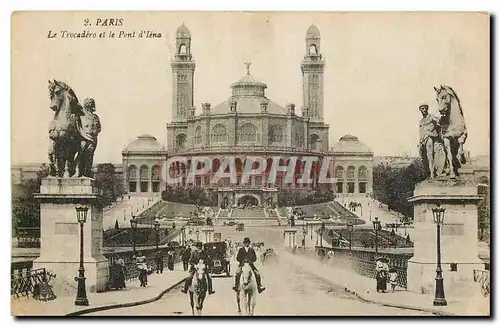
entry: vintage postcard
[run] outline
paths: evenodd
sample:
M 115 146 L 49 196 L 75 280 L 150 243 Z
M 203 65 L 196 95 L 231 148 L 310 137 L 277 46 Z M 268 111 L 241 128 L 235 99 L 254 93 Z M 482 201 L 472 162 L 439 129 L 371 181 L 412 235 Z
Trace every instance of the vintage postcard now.
M 12 215 L 11 312 L 18 316 L 490 316 L 490 14 L 481 12 L 211 12 L 30 11 L 13 13 L 11 22 L 12 134 Z

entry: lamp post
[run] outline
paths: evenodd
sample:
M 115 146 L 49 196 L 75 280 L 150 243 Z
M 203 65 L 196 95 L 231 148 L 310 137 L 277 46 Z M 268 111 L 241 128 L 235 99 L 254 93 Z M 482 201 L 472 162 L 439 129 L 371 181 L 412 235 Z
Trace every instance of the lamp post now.
M 445 298 L 443 282 L 441 263 L 441 253 L 440 232 L 440 228 L 444 221 L 444 216 L 445 208 L 440 206 L 439 202 L 436 207 L 432 209 L 434 223 L 436 224 L 437 246 L 437 262 L 436 275 L 435 282 L 436 280 L 435 297 L 433 303 L 434 306 L 447 306 L 447 302 Z
M 131 226 L 132 230 L 132 235 L 133 253 L 133 257 L 135 257 L 136 249 L 136 242 L 135 244 L 136 238 L 135 240 L 136 234 L 135 235 L 138 222 L 135 215 L 132 215 L 132 217 L 130 221 Z
M 347 228 L 349 233 L 349 255 L 353 254 L 352 253 L 352 237 L 353 227 L 353 223 L 350 219 L 347 224 Z
M 83 261 L 84 253 L 84 244 L 83 227 L 87 217 L 88 210 L 88 206 L 83 205 L 79 205 L 75 207 L 76 210 L 77 220 L 80 225 L 80 264 L 78 272 L 78 277 L 75 277 L 75 281 L 78 281 L 77 288 L 77 294 L 75 302 L 75 305 L 80 306 L 88 306 L 89 304 L 86 293 L 85 279 L 84 259 Z
M 375 245 L 376 255 L 378 255 L 378 231 L 380 230 L 381 226 L 381 224 L 377 217 L 375 217 L 373 222 L 373 226 L 375 231 Z
M 156 233 L 156 250 L 158 250 L 159 244 L 159 236 L 160 226 L 160 222 L 158 218 L 156 218 L 154 222 L 154 226 Z

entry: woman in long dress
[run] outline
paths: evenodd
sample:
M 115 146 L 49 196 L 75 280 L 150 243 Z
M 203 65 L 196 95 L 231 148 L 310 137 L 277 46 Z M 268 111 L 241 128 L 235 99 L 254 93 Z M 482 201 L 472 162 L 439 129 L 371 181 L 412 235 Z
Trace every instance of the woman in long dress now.
M 376 264 L 376 274 L 377 288 L 377 292 L 384 292 L 384 294 L 387 290 L 387 280 L 389 268 L 385 258 L 378 258 Z

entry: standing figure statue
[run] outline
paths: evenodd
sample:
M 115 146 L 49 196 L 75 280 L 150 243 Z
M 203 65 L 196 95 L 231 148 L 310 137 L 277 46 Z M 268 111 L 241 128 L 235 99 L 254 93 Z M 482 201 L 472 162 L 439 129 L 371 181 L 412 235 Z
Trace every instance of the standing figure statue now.
M 463 146 L 467 138 L 467 131 L 463 112 L 458 97 L 452 88 L 442 84 L 439 88 L 434 87 L 436 94 L 436 99 L 439 107 L 441 132 L 446 153 L 447 163 L 449 167 L 449 178 L 455 178 L 458 174 L 458 170 L 462 164 L 466 164 L 466 158 L 464 152 Z
M 441 127 L 439 123 L 439 118 L 428 113 L 428 105 L 424 104 L 419 106 L 419 110 L 422 114 L 422 118 L 419 123 L 420 138 L 419 145 L 419 150 L 423 163 L 424 168 L 426 175 L 433 179 L 437 176 L 440 176 L 445 173 L 445 162 L 446 162 L 442 138 L 441 137 Z
M 50 108 L 55 112 L 54 117 L 49 126 L 49 134 L 50 144 L 48 153 L 50 172 L 50 176 L 57 177 L 63 177 L 82 176 L 91 177 L 92 171 L 91 170 L 94 152 L 97 145 L 97 136 L 101 129 L 99 118 L 94 114 L 95 108 L 95 102 L 91 99 L 86 99 L 84 108 L 81 106 L 75 93 L 66 83 L 54 80 L 49 82 L 49 96 L 51 101 Z
M 95 102 L 92 98 L 85 98 L 83 105 L 83 113 L 80 118 L 79 130 L 82 137 L 78 158 L 79 176 L 83 176 L 92 177 L 92 166 L 94 154 L 97 144 L 97 137 L 101 130 L 100 118 L 94 113 L 96 109 Z

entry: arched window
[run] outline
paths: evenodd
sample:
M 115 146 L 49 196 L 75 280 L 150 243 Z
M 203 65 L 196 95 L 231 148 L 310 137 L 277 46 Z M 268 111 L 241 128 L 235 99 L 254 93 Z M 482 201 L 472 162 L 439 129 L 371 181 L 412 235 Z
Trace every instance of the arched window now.
M 187 54 L 187 46 L 185 44 L 181 44 L 179 48 L 179 54 Z
M 311 151 L 312 150 L 317 150 L 319 146 L 319 140 L 320 140 L 318 135 L 316 134 L 311 134 L 309 137 L 309 142 Z
M 220 124 L 216 124 L 212 129 L 211 136 L 211 143 L 227 142 L 227 129 L 224 125 L 219 123 Z
M 202 139 L 201 130 L 201 126 L 197 126 L 195 130 L 195 144 L 201 144 Z
M 355 167 L 353 166 L 349 166 L 347 169 L 347 180 L 351 181 L 355 180 Z
M 152 187 L 152 191 L 155 192 L 160 192 L 160 166 L 156 165 L 152 167 L 151 173 Z
M 278 125 L 274 125 L 269 128 L 269 143 L 282 143 L 283 141 L 283 130 L 282 126 Z
M 132 165 L 128 167 L 128 177 L 127 175 L 128 180 L 136 180 L 137 178 L 137 167 L 134 165 Z
M 140 169 L 140 179 L 143 180 L 149 180 L 149 170 L 148 166 L 144 165 L 142 165 Z
M 341 166 L 337 166 L 335 169 L 335 178 L 339 180 L 343 180 L 344 178 L 344 168 Z
M 358 170 L 358 180 L 362 180 L 366 181 L 368 176 L 367 175 L 367 168 L 364 166 L 360 166 Z
M 312 55 L 316 55 L 317 53 L 317 49 L 315 44 L 312 44 L 309 48 L 309 54 Z
M 154 181 L 159 181 L 160 179 L 160 167 L 157 165 L 156 165 L 152 167 L 151 178 Z
M 239 141 L 244 142 L 251 142 L 258 141 L 257 128 L 251 123 L 246 123 L 241 126 L 240 130 L 240 134 Z
M 140 168 L 140 173 L 139 171 L 140 177 L 140 191 L 143 192 L 147 192 L 150 190 L 148 189 L 149 183 L 149 170 L 148 166 L 144 165 L 143 164 Z
M 181 150 L 186 148 L 186 140 L 187 138 L 185 134 L 181 133 L 182 134 L 178 134 L 176 138 L 176 145 L 178 150 Z
M 296 147 L 304 147 L 305 143 L 304 132 L 304 128 L 302 124 L 300 124 L 294 128 L 294 143 Z

